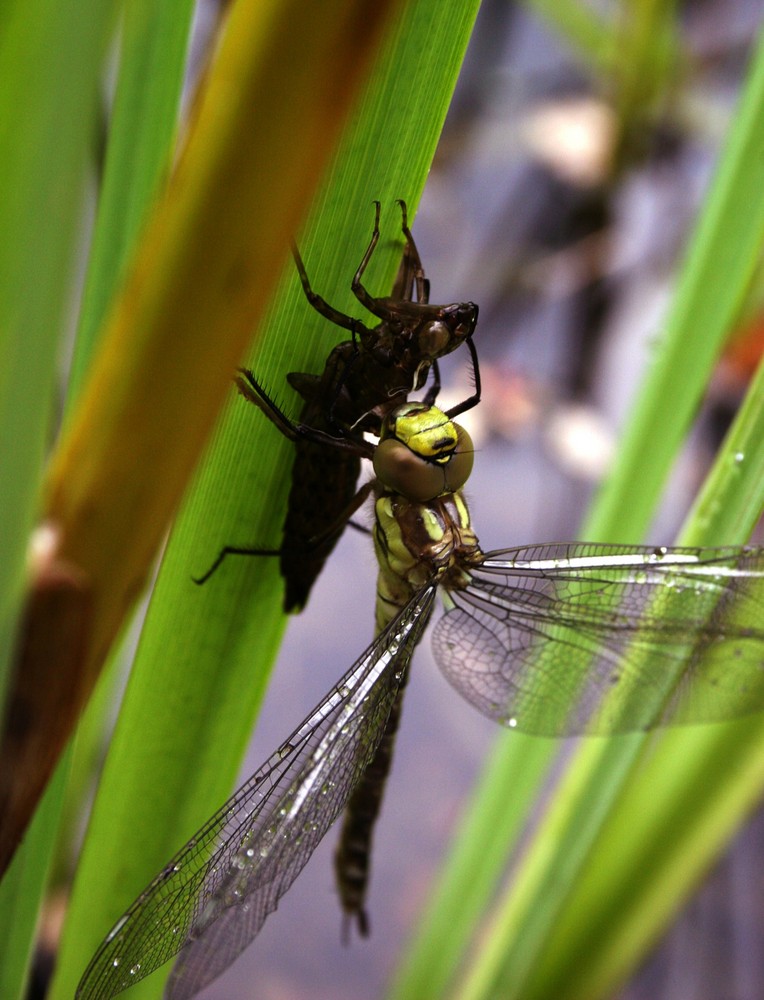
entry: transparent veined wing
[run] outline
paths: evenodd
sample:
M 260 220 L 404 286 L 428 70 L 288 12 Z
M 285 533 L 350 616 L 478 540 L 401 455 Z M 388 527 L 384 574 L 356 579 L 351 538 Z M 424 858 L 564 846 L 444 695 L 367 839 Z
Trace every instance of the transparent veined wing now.
M 105 1000 L 128 988 L 180 952 L 165 994 L 173 1000 L 192 997 L 227 968 L 256 935 L 268 914 L 273 911 L 342 809 L 374 753 L 410 658 L 433 609 L 435 586 L 425 587 L 381 634 L 294 733 L 224 805 L 154 879 L 114 927 L 87 968 L 76 993 L 78 1000 Z
M 604 735 L 648 729 L 660 725 L 716 722 L 764 710 L 764 548 L 674 549 L 597 544 L 556 544 L 488 552 L 465 590 L 450 591 L 449 609 L 436 626 L 432 639 L 435 657 L 451 684 L 484 714 L 521 731 L 548 736 L 591 734 Z

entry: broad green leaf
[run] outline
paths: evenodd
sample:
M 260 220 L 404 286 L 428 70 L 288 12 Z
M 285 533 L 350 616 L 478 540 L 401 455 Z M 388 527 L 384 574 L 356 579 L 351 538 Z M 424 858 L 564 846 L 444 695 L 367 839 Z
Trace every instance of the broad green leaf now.
M 88 169 L 100 121 L 100 87 L 106 47 L 119 5 L 88 0 L 11 0 L 4 4 L 0 24 L 0 320 L 0 468 L 0 568 L 0 718 L 4 718 L 12 652 L 17 632 L 26 569 L 24 562 L 30 531 L 37 515 L 44 456 L 54 423 L 58 399 L 57 364 L 66 330 L 75 272 Z M 39 902 L 46 875 L 49 843 L 55 829 L 56 801 L 60 795 L 60 783 L 29 834 L 26 847 L 0 888 L 3 930 L 0 936 L 0 995 L 10 998 L 22 996 Z M 11 756 L 7 743 L 2 749 L 4 765 L 0 800 L 5 808 Z M 12 709 L 23 714 L 24 706 L 11 704 Z

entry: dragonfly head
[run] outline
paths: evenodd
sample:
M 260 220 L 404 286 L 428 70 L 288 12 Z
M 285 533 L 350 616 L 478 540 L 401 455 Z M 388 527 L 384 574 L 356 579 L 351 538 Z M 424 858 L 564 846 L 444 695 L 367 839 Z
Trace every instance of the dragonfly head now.
M 438 307 L 437 318 L 425 320 L 416 331 L 416 348 L 418 356 L 430 362 L 451 352 L 461 343 L 471 337 L 475 329 L 478 315 L 478 305 L 468 302 Z M 422 307 L 428 310 L 432 307 Z
M 460 489 L 468 479 L 473 463 L 473 444 L 467 432 L 438 408 L 417 402 L 409 402 L 393 410 L 385 419 L 373 460 L 375 473 L 385 487 L 415 502 L 427 502 Z

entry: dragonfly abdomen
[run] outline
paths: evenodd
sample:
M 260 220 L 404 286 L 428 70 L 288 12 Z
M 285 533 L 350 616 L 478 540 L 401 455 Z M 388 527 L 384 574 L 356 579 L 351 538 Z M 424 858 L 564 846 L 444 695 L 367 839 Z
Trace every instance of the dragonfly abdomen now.
M 351 453 L 327 448 L 323 445 L 310 442 L 299 442 L 296 449 L 289 502 L 283 530 L 283 543 L 280 556 L 280 570 L 285 583 L 284 610 L 288 612 L 301 610 L 305 604 L 314 583 L 345 525 L 340 522 L 336 532 L 326 532 L 332 525 L 330 514 L 335 513 L 339 519 L 356 494 L 356 484 L 360 471 L 360 459 Z
M 385 730 L 375 755 L 346 806 L 341 833 L 335 854 L 335 869 L 340 902 L 348 924 L 354 919 L 362 937 L 368 936 L 369 926 L 365 905 L 369 876 L 373 829 L 380 810 L 386 781 L 391 768 L 395 737 L 399 726 L 403 701 L 403 694 L 408 678 L 408 669 L 403 678 L 386 724 Z

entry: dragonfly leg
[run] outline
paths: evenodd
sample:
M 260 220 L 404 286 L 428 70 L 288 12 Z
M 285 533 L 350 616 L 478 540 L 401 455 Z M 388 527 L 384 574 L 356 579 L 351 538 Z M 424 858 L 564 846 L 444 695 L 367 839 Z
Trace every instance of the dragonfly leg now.
M 380 238 L 380 232 L 379 225 L 381 204 L 377 199 L 373 203 L 375 207 L 375 220 L 371 238 L 368 246 L 354 276 L 353 280 L 351 284 L 351 288 L 357 295 L 356 288 L 362 288 L 361 280 Z M 363 292 L 369 297 L 368 293 Z
M 472 374 L 474 387 L 474 391 L 467 399 L 453 407 L 446 412 L 449 418 L 453 418 L 477 405 L 480 401 L 481 397 L 481 382 L 477 352 L 471 336 L 467 341 L 467 346 L 470 352 L 472 364 Z
M 206 583 L 228 556 L 234 555 L 252 557 L 256 556 L 263 557 L 283 556 L 285 552 L 291 552 L 299 547 L 300 553 L 308 553 L 320 549 L 328 543 L 334 541 L 348 523 L 358 530 L 368 533 L 368 529 L 350 521 L 351 517 L 367 500 L 376 482 L 372 480 L 363 485 L 357 492 L 350 504 L 344 509 L 339 517 L 334 521 L 319 535 L 300 541 L 299 546 L 295 545 L 275 549 L 253 546 L 239 546 L 227 545 L 222 548 L 209 568 L 200 577 L 192 577 L 193 582 L 200 586 Z
M 240 369 L 240 374 L 235 381 L 240 393 L 250 402 L 257 407 L 271 420 L 284 436 L 293 441 L 306 441 L 328 446 L 366 458 L 372 457 L 374 447 L 366 442 L 340 436 L 335 436 L 325 431 L 300 422 L 293 422 L 259 384 L 253 373 L 247 369 Z
M 338 310 L 332 306 L 321 296 L 312 289 L 305 266 L 296 244 L 292 243 L 292 253 L 305 296 L 313 308 L 332 323 L 351 332 L 354 344 L 360 334 L 368 331 L 362 322 Z
M 293 441 L 298 439 L 296 426 L 270 397 L 260 385 L 251 371 L 247 369 L 239 369 L 239 375 L 235 378 L 235 383 L 241 395 L 249 402 L 257 407 L 276 425 L 283 435 Z
M 380 202 L 375 200 L 375 220 L 371 240 L 351 283 L 351 289 L 362 305 L 381 320 L 388 321 L 396 318 L 395 312 L 385 305 L 383 301 L 371 295 L 362 283 L 362 278 L 379 240 L 380 234 L 379 226 L 380 212 Z M 399 280 L 409 280 L 405 278 L 401 279 L 399 271 Z
M 433 406 L 441 390 L 441 379 L 438 361 L 434 360 L 431 366 L 431 370 L 433 374 L 433 381 L 431 385 L 428 389 L 424 397 L 423 402 L 428 406 Z
M 414 288 L 416 285 L 417 299 L 419 303 L 425 304 L 429 303 L 430 283 L 426 277 L 419 253 L 412 234 L 408 226 L 406 202 L 399 198 L 397 202 L 401 209 L 402 218 L 401 229 L 405 239 L 404 251 L 399 270 L 390 296 L 392 300 L 403 301 L 412 301 Z
M 347 527 L 351 528 L 358 532 L 369 536 L 373 534 L 373 530 L 365 525 L 364 525 L 350 519 L 347 523 Z
M 254 556 L 277 556 L 281 554 L 279 549 L 268 549 L 252 547 L 242 547 L 226 545 L 220 551 L 218 555 L 208 569 L 200 577 L 191 577 L 194 583 L 201 586 L 211 577 L 227 557 L 231 555 Z

